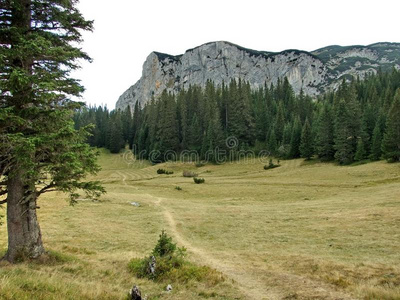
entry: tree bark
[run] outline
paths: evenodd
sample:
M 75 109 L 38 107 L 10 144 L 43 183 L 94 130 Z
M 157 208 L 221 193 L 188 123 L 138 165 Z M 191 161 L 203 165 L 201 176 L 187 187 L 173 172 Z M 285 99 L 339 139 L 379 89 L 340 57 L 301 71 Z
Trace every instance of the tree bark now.
M 40 227 L 37 219 L 36 208 L 36 202 L 37 198 L 34 193 L 27 196 L 26 187 L 18 174 L 8 179 L 7 214 L 8 238 L 8 250 L 5 256 L 6 260 L 12 263 L 14 263 L 28 259 L 35 259 L 41 256 L 44 252 Z

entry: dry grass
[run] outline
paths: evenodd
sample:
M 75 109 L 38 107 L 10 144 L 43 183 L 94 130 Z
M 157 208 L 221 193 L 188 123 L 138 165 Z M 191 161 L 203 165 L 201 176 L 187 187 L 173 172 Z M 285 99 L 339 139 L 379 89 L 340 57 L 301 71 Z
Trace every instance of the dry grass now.
M 46 247 L 55 251 L 56 262 L 42 264 L 24 264 L 14 267 L 3 264 L 0 268 L 0 299 L 28 299 L 32 295 L 37 299 L 123 299 L 134 282 L 154 299 L 400 299 L 400 165 L 381 162 L 345 167 L 299 160 L 283 161 L 280 168 L 264 171 L 264 163 L 253 161 L 241 164 L 209 165 L 198 167 L 194 165 L 168 163 L 156 166 L 136 162 L 128 165 L 121 155 L 102 154 L 101 161 L 103 170 L 99 175 L 108 191 L 101 202 L 81 201 L 77 207 L 69 207 L 62 194 L 48 195 L 41 200 L 40 220 Z M 163 292 L 164 286 L 150 281 L 133 278 L 126 267 L 130 259 L 147 255 L 154 245 L 163 227 L 175 238 L 179 246 L 187 246 L 190 260 L 201 265 L 207 265 L 223 273 L 227 279 L 217 286 L 193 282 L 176 286 L 171 294 Z M 193 184 L 193 179 L 181 177 L 183 170 L 194 171 L 207 180 L 203 185 Z M 0 251 L 6 247 L 5 229 L 3 225 L 0 229 Z M 159 167 L 174 171 L 173 176 L 157 175 Z M 142 206 L 134 207 L 129 202 L 139 202 Z

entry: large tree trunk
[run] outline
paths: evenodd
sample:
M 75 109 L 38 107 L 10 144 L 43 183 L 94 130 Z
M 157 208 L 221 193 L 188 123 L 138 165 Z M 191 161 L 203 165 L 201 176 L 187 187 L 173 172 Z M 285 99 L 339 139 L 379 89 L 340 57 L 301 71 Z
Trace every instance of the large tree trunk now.
M 5 259 L 12 263 L 18 262 L 27 259 L 35 259 L 42 255 L 44 251 L 39 224 L 37 219 L 36 208 L 36 197 L 34 193 L 27 197 L 26 187 L 22 181 L 20 176 L 14 176 L 8 179 L 7 215 L 8 237 L 8 250 L 6 254 Z

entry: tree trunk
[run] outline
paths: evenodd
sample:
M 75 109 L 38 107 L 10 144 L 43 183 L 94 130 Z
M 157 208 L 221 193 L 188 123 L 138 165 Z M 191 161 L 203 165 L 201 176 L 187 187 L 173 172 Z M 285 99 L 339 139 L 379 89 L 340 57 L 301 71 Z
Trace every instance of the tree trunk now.
M 28 259 L 35 259 L 42 255 L 44 251 L 39 224 L 37 219 L 36 208 L 36 202 L 37 198 L 35 194 L 30 194 L 30 196 L 26 196 L 26 187 L 22 181 L 20 176 L 16 175 L 8 179 L 7 215 L 8 237 L 8 250 L 6 254 L 5 259 L 12 263 L 14 263 Z

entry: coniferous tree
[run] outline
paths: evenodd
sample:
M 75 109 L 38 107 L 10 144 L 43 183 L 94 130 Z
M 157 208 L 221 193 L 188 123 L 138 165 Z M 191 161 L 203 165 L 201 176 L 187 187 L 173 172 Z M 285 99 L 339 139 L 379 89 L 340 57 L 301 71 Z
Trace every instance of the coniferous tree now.
M 247 143 L 251 143 L 254 137 L 254 123 L 253 118 L 251 114 L 250 107 L 250 86 L 240 80 L 237 85 L 235 80 L 232 80 L 229 89 L 230 93 L 229 116 L 229 124 L 228 131 L 231 136 L 235 136 L 238 140 Z
M 302 127 L 299 118 L 296 118 L 293 125 L 292 134 L 290 143 L 289 158 L 299 158 L 300 156 L 300 145 L 301 141 Z
M 313 154 L 313 140 L 311 126 L 308 120 L 308 118 L 307 117 L 303 127 L 301 136 L 301 140 L 300 149 L 301 157 L 306 158 L 306 160 L 312 159 L 311 158 Z
M 362 138 L 359 138 L 358 142 L 357 143 L 357 147 L 354 159 L 356 161 L 361 161 L 365 159 L 367 154 L 367 152 L 365 148 L 365 144 Z
M 378 120 L 373 131 L 371 149 L 371 153 L 369 157 L 372 160 L 378 160 L 381 158 L 382 152 L 381 148 L 382 146 L 382 135 L 380 121 Z
M 38 196 L 47 192 L 57 190 L 69 193 L 72 204 L 78 196 L 77 190 L 83 190 L 94 197 L 105 191 L 97 182 L 82 182 L 86 173 L 94 173 L 99 170 L 95 160 L 95 152 L 85 143 L 88 133 L 88 128 L 82 128 L 78 131 L 73 128 L 72 115 L 75 110 L 80 108 L 81 104 L 70 100 L 70 96 L 79 96 L 83 90 L 78 81 L 70 78 L 70 71 L 79 67 L 77 60 L 90 58 L 76 46 L 81 40 L 81 30 L 92 30 L 92 22 L 85 20 L 76 7 L 77 1 L 54 1 L 21 0 L 17 1 L 2 1 L 0 13 L 0 135 L 0 172 L 2 193 L 7 192 L 7 198 L 0 201 L 0 205 L 7 202 L 7 212 L 8 248 L 5 259 L 13 263 L 20 259 L 34 259 L 40 257 L 44 252 L 41 233 L 36 214 Z M 43 183 L 42 177 L 50 178 Z
M 179 150 L 178 127 L 176 116 L 176 105 L 174 96 L 164 91 L 161 96 L 160 103 L 162 107 L 160 111 L 160 123 L 158 127 L 158 138 L 160 142 L 159 145 L 159 149 L 161 152 L 162 158 L 162 162 L 165 158 L 164 154 L 168 151 L 173 151 L 175 152 Z
M 395 96 L 394 100 L 389 112 L 386 125 L 386 132 L 383 139 L 382 145 L 382 149 L 384 157 L 389 161 L 395 162 L 400 160 L 400 89 L 398 89 Z
M 345 101 L 341 100 L 338 104 L 335 121 L 335 137 L 334 139 L 335 143 L 334 147 L 336 151 L 335 155 L 335 159 L 341 164 L 348 164 L 352 162 L 354 157 L 355 151 L 353 144 L 351 140 L 353 138 L 349 124 L 348 125 L 351 115 L 348 110 Z
M 278 147 L 278 145 L 275 133 L 275 129 L 273 128 L 271 128 L 268 137 L 268 143 L 267 148 L 271 155 L 275 155 Z
M 119 153 L 120 151 L 124 146 L 124 138 L 121 123 L 119 120 L 114 120 L 116 121 L 111 122 L 109 129 L 109 142 L 108 149 L 109 149 L 111 153 Z
M 278 144 L 281 144 L 283 139 L 283 134 L 285 123 L 285 114 L 283 106 L 283 104 L 278 105 L 278 109 L 276 117 L 274 126 L 275 132 L 276 137 Z
M 194 114 L 190 125 L 188 130 L 187 139 L 187 143 L 188 147 L 187 149 L 196 151 L 200 154 L 202 144 L 203 136 L 202 130 L 199 123 L 197 116 L 197 114 Z
M 316 149 L 318 156 L 321 160 L 326 161 L 333 160 L 335 152 L 334 145 L 334 123 L 333 119 L 332 112 L 328 105 L 324 105 L 320 116 L 318 120 L 317 134 L 316 141 Z
M 292 132 L 293 128 L 292 123 L 288 123 L 284 126 L 283 135 L 282 145 L 290 145 L 292 134 Z

